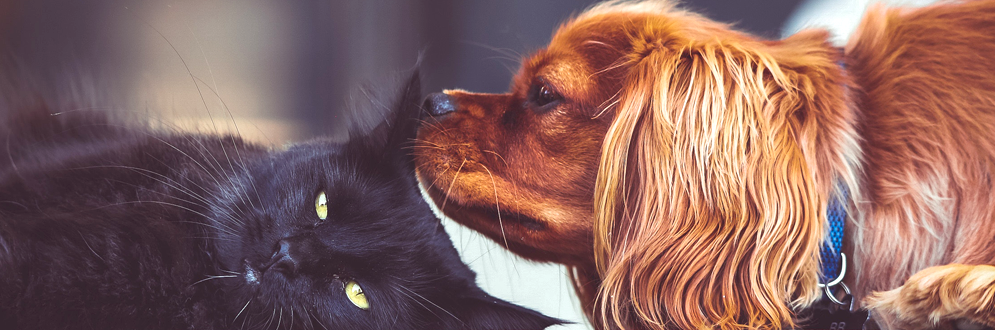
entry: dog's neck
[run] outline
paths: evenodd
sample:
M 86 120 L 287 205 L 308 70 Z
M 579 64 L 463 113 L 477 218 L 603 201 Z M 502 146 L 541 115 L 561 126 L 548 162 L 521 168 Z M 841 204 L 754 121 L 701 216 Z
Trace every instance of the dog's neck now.
M 845 275 L 846 265 L 845 254 L 842 249 L 845 232 L 844 229 L 847 216 L 846 204 L 849 195 L 848 190 L 845 185 L 840 185 L 834 196 L 830 196 L 827 208 L 826 217 L 828 224 L 828 230 L 824 239 L 822 248 L 820 251 L 821 270 L 820 277 L 820 284 L 832 287 L 840 283 Z

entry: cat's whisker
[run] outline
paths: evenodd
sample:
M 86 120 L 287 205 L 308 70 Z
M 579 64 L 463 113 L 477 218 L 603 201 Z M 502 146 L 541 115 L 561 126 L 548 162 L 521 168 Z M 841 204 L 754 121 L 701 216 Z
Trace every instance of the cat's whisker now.
M 436 304 L 430 300 L 408 288 L 402 285 L 398 285 L 399 289 L 405 290 L 421 299 L 430 304 L 441 310 L 461 323 L 463 323 L 463 321 L 452 313 L 444 308 Z
M 234 323 L 237 319 L 246 309 L 251 302 L 253 300 L 250 298 L 240 311 L 237 314 L 233 319 L 232 322 L 232 326 Z M 244 326 L 244 320 L 243 322 L 243 328 Z
M 187 193 L 190 195 L 196 195 L 198 199 L 200 199 L 204 201 L 205 206 L 218 206 L 222 207 L 226 209 L 231 213 L 238 214 L 244 216 L 241 212 L 239 212 L 228 205 L 220 204 L 211 201 L 205 197 L 194 193 L 192 189 L 186 187 L 182 187 L 184 188 L 183 192 Z M 217 183 L 217 178 L 209 171 L 201 165 L 202 169 L 213 178 L 214 178 Z M 207 189 L 200 185 L 194 182 L 191 182 L 198 188 L 205 191 L 209 191 Z M 223 173 L 222 171 L 218 171 L 216 167 L 208 161 L 208 164 L 214 169 L 216 173 Z M 241 222 L 237 219 L 229 215 L 228 218 L 233 221 L 241 224 Z M 191 141 L 199 143 L 201 149 L 196 149 L 199 151 L 206 147 L 199 141 Z M 170 180 L 177 183 L 175 184 L 182 186 L 180 183 L 174 180 Z M 200 156 L 205 158 L 203 152 L 200 152 Z M 196 164 L 200 165 L 201 164 L 192 158 Z M 167 164 L 157 159 L 156 160 L 165 165 Z M 220 182 L 219 185 L 220 188 Z
M 228 274 L 242 275 L 243 273 L 233 271 L 219 268 L 219 270 L 221 270 L 223 272 L 230 273 Z
M 149 170 L 137 167 L 120 165 L 102 165 L 100 166 L 90 166 L 73 168 L 70 170 L 79 170 L 105 168 L 118 168 L 131 170 L 150 179 L 154 180 L 167 186 L 178 190 L 183 193 L 200 201 L 205 203 L 205 204 L 210 202 L 206 199 L 188 188 L 183 186 L 178 182 L 162 174 Z M 168 182 L 160 179 L 161 178 L 169 181 Z M 159 177 L 153 177 L 152 174 L 153 174 Z
M 198 239 L 217 240 L 221 240 L 231 242 L 238 242 L 238 240 L 226 238 L 218 237 L 212 237 L 192 236 L 185 236 L 182 238 L 187 239 Z
M 243 321 L 240 327 L 240 330 L 244 330 L 245 326 L 245 325 L 247 321 L 250 317 L 251 316 L 247 315 L 245 316 L 247 317 L 243 318 Z
M 212 166 L 215 170 L 227 180 L 228 184 L 226 187 L 234 191 L 229 194 L 236 196 L 243 204 L 248 204 L 254 208 L 256 208 L 255 204 L 249 196 L 248 196 L 246 188 L 241 184 L 235 181 L 236 176 L 238 172 L 233 165 L 229 155 L 224 150 L 224 141 L 219 140 L 219 144 L 220 144 L 224 153 L 224 156 L 231 170 L 231 174 L 227 174 L 223 164 L 212 154 L 202 142 L 198 140 L 198 142 L 204 151 L 208 151 L 207 156 L 210 156 L 211 158 L 218 167 Z M 248 179 L 252 179 L 244 165 L 240 163 L 239 167 Z M 232 136 L 232 143 L 237 153 L 238 151 L 237 144 Z M 240 208 L 238 212 L 244 216 L 244 212 Z M 250 182 L 255 190 L 254 182 L 250 181 Z M 258 198 L 258 193 L 256 190 L 257 200 Z M 238 208 L 237 204 L 235 207 Z
M 196 214 L 206 219 L 211 219 L 208 216 L 200 212 L 178 204 L 161 201 L 144 201 L 140 200 L 138 201 L 131 201 L 108 204 L 100 207 L 90 209 L 85 211 L 91 211 L 109 207 L 131 204 L 151 203 L 176 207 Z M 237 236 L 233 228 L 229 228 L 225 226 L 225 228 L 213 226 L 209 224 L 192 221 L 174 221 L 180 223 L 192 223 L 212 228 L 228 234 L 230 235 Z
M 197 80 L 198 78 L 194 75 L 183 57 L 175 47 L 160 31 L 150 24 L 145 23 L 156 32 L 171 48 L 178 57 L 185 69 L 195 87 L 208 115 L 213 128 L 218 140 L 219 145 L 233 173 L 234 172 L 234 168 L 230 160 L 219 130 L 208 105 L 203 92 Z M 218 162 L 216 158 L 214 162 Z
M 189 137 L 184 138 L 191 143 L 195 143 L 198 148 L 194 149 L 203 160 L 205 161 L 207 165 L 210 165 L 215 174 L 223 174 L 223 169 L 217 159 L 210 151 L 210 149 L 205 145 L 203 140 L 198 138 L 187 136 Z M 213 159 L 213 163 L 211 162 Z
M 183 155 L 189 159 L 193 161 L 194 164 L 198 166 L 206 173 L 211 176 L 214 181 L 220 186 L 221 184 L 215 175 L 210 171 L 200 162 L 196 159 L 174 145 L 160 138 L 150 134 L 146 134 L 153 138 L 175 150 L 179 152 Z
M 292 305 L 290 308 L 290 325 L 289 330 L 291 330 L 293 329 L 294 321 L 294 309 Z
M 374 97 L 368 88 L 362 87 L 358 89 L 375 105 L 377 105 L 383 109 L 390 110 L 390 107 L 382 102 L 381 98 Z M 387 118 L 389 111 L 380 112 L 383 116 L 383 122 L 387 122 Z
M 224 147 L 224 143 L 221 143 L 221 138 L 212 114 L 195 75 L 194 75 L 183 57 L 172 43 L 167 39 L 163 33 L 146 21 L 145 24 L 159 35 L 170 47 L 177 56 L 193 83 L 201 99 L 215 132 L 218 136 L 219 143 L 225 156 L 227 157 L 227 152 Z
M 189 286 L 193 286 L 200 283 L 210 280 L 226 278 L 234 278 L 239 276 L 237 275 L 209 275 L 207 278 L 200 280 L 189 285 Z
M 269 319 L 268 319 L 264 328 L 270 328 L 268 327 L 272 324 L 272 320 L 275 318 L 276 314 L 276 309 L 274 306 L 273 311 Z
M 29 208 L 23 204 L 19 203 L 15 201 L 6 200 L 4 201 L 0 201 L 0 203 L 14 205 L 18 206 L 22 208 L 26 211 L 30 209 Z
M 193 141 L 197 143 L 200 148 L 199 151 L 200 155 L 206 159 L 210 158 L 214 163 L 208 162 L 217 174 L 221 175 L 228 183 L 227 187 L 237 190 L 237 185 L 234 180 L 232 175 L 226 174 L 224 166 L 220 162 L 208 148 L 201 139 L 193 139 Z M 224 142 L 219 136 L 218 142 L 233 174 L 235 173 L 234 167 L 233 167 L 228 155 L 224 148 Z M 243 203 L 247 203 L 244 196 L 236 191 L 236 193 L 232 193 Z M 219 187 L 223 187 L 222 186 L 219 182 Z M 205 152 L 208 157 L 205 157 Z
M 225 226 L 217 222 L 214 222 L 218 225 L 213 225 L 205 223 L 198 222 L 192 221 L 175 221 L 181 223 L 189 223 L 196 224 L 210 228 L 212 228 L 222 232 L 226 234 L 234 236 L 238 236 L 234 229 Z M 170 204 L 168 203 L 162 202 L 162 204 Z M 177 204 L 173 206 L 178 206 Z
M 262 199 L 258 193 L 258 190 L 255 184 L 255 177 L 251 176 L 247 168 L 246 168 L 243 163 L 243 168 L 246 176 L 245 176 L 249 183 L 252 188 L 254 194 L 255 194 L 257 202 L 262 203 Z M 252 203 L 253 208 L 257 208 L 254 203 L 253 205 Z M 250 200 L 251 202 L 251 198 L 249 198 Z
M 316 323 L 321 326 L 324 330 L 330 330 L 323 324 L 324 323 L 320 321 L 322 320 L 317 319 L 316 315 L 315 317 L 315 321 L 317 321 Z M 310 313 L 309 314 L 309 321 L 311 317 L 312 317 Z M 305 311 L 307 311 L 306 308 Z
M 193 205 L 199 205 L 193 201 L 188 200 L 161 192 L 152 190 L 148 192 L 150 192 L 182 202 Z M 234 217 L 228 214 L 224 214 L 225 217 L 239 225 L 244 227 L 244 223 L 240 221 Z M 211 207 L 217 205 L 216 203 L 204 200 L 204 204 L 199 206 Z M 167 185 L 168 186 L 173 187 L 173 186 L 165 182 L 156 179 L 152 177 L 146 176 L 153 180 L 155 180 Z M 195 198 L 199 197 L 194 194 L 187 194 Z M 131 186 L 139 188 L 141 187 L 134 185 Z M 124 182 L 120 182 L 123 184 L 130 185 Z M 233 230 L 236 228 L 227 227 Z M 229 207 L 228 209 L 230 212 L 231 210 Z M 181 193 L 183 191 L 180 189 Z
M 230 212 L 244 216 L 244 214 L 237 212 L 227 205 L 217 204 L 219 203 L 211 202 L 208 198 L 201 195 L 197 194 L 190 188 L 184 186 L 178 182 L 172 179 L 166 178 L 175 183 L 179 186 L 184 188 L 186 193 L 191 194 L 204 201 L 207 206 L 211 206 L 225 208 Z M 190 183 L 194 185 L 197 188 L 203 191 L 210 191 L 202 185 L 192 181 Z M 151 157 L 161 164 L 168 166 L 170 165 L 155 157 Z M 208 172 L 208 174 L 213 176 L 214 175 Z M 233 220 L 238 221 L 231 217 L 229 217 Z M 198 161 L 194 160 L 195 164 Z M 159 175 L 158 173 L 152 172 L 153 173 Z
M 280 309 L 279 316 L 279 318 L 278 323 L 277 323 L 275 328 L 273 329 L 279 330 L 282 323 L 282 318 L 284 310 L 282 306 Z
M 246 212 L 239 207 L 237 203 L 225 203 L 223 206 L 218 204 L 218 208 L 228 211 L 227 212 L 224 217 L 234 222 L 240 226 L 245 227 L 245 223 L 237 218 L 236 217 L 246 218 Z M 233 193 L 227 190 L 217 192 L 225 196 L 224 198 L 233 200 L 229 195 L 238 195 L 238 193 Z
M 424 309 L 430 312 L 437 317 L 439 317 L 440 316 L 436 313 L 430 308 L 411 295 L 403 291 L 399 290 L 397 292 L 403 295 L 416 303 Z M 399 286 L 399 288 L 403 288 L 403 286 Z
M 9 161 L 14 171 L 17 175 L 23 179 L 15 161 L 13 157 L 13 154 L 11 150 L 11 146 L 10 142 L 11 140 L 10 135 L 11 137 L 12 132 L 8 132 L 6 140 L 6 148 Z
M 81 231 L 77 230 L 77 231 L 87 248 L 96 256 L 101 260 L 105 262 L 107 261 L 95 251 L 89 244 L 86 240 Z
M 235 130 L 237 136 L 241 137 L 241 133 L 230 109 L 220 94 L 213 72 L 212 68 L 197 38 L 194 39 L 196 40 L 206 64 L 214 86 L 213 88 L 205 82 L 200 77 L 194 77 L 199 81 L 205 84 L 208 89 L 215 95 L 227 113 Z M 235 140 L 235 136 L 231 136 L 231 141 L 242 170 L 248 177 L 248 173 L 244 159 L 239 150 L 238 145 Z M 252 202 L 251 198 L 249 198 L 249 202 L 255 209 L 255 206 Z M 250 181 L 253 185 L 253 189 L 255 190 L 254 182 Z M 235 171 L 233 167 L 233 172 Z
M 312 317 L 307 308 L 306 307 L 301 309 L 304 314 L 304 318 L 303 319 L 305 327 L 305 329 L 314 330 L 313 323 L 311 320 Z

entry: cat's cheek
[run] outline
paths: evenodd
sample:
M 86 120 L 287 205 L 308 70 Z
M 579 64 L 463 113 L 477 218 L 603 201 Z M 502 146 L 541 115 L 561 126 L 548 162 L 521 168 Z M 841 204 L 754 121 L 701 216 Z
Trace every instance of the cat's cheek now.
M 248 262 L 245 262 L 244 272 L 243 276 L 247 284 L 251 286 L 258 286 L 260 283 L 260 279 L 262 274 L 258 271 L 250 266 L 249 266 Z

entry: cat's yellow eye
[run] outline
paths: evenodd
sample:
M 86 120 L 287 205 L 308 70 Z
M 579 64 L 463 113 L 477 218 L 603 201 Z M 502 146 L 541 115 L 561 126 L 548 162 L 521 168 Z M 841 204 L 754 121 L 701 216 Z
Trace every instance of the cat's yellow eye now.
M 327 205 L 327 199 L 326 194 L 322 191 L 317 195 L 315 202 L 315 208 L 318 218 L 322 220 L 326 219 L 328 214 Z
M 363 290 L 357 282 L 353 281 L 348 281 L 345 286 L 345 292 L 347 297 L 353 304 L 361 309 L 365 310 L 369 309 L 369 304 L 367 299 L 364 294 Z

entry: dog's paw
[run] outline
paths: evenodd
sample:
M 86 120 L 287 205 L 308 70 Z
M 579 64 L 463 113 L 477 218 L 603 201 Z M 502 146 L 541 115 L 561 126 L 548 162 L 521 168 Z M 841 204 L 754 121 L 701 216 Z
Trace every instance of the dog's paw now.
M 901 287 L 890 291 L 873 293 L 866 301 L 866 307 L 878 315 L 889 324 L 888 328 L 899 329 L 963 329 L 983 329 L 995 327 L 995 267 L 986 265 L 968 265 L 952 264 L 928 268 L 916 273 Z

